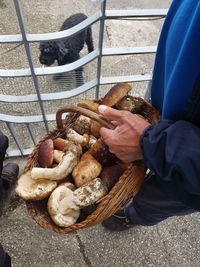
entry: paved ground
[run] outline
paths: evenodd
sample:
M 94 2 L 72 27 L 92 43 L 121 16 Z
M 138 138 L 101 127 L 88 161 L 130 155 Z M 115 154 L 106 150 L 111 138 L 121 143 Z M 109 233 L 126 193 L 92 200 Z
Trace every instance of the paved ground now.
M 153 227 L 137 227 L 123 233 L 114 233 L 107 231 L 100 225 L 68 235 L 60 235 L 40 228 L 28 216 L 24 203 L 15 196 L 13 192 L 0 221 L 0 241 L 12 257 L 13 267 L 82 267 L 115 267 L 200 267 L 200 260 L 200 228 L 199 224 L 200 218 L 199 214 L 195 214 L 177 218 L 171 218 Z M 80 1 L 74 0 L 69 1 L 61 0 L 57 1 L 21 0 L 22 8 L 25 14 L 25 21 L 29 32 L 34 33 L 56 31 L 60 26 L 65 17 L 78 11 L 84 12 L 90 16 L 97 8 L 92 5 L 89 0 Z M 110 21 L 106 26 L 105 47 L 120 47 L 133 46 L 156 45 L 163 19 L 158 21 Z M 154 56 L 135 56 L 137 57 L 109 58 L 105 59 L 103 71 L 105 75 L 132 74 L 150 73 L 153 63 Z M 126 0 L 122 1 L 116 0 L 108 0 L 108 8 L 113 9 L 156 8 L 167 8 L 171 1 L 149 0 Z M 2 34 L 14 34 L 18 33 L 12 1 L 0 0 L 0 14 L 1 18 L 0 27 Z M 19 68 L 27 67 L 27 63 L 21 50 L 17 50 L 6 57 L 1 57 L 0 68 Z M 30 93 L 31 87 L 26 81 L 21 89 L 22 81 L 16 83 L 10 82 L 6 88 L 6 84 L 1 89 L 3 93 L 10 92 L 16 95 Z M 8 106 L 1 107 L 1 112 L 22 114 L 24 112 L 38 112 L 32 106 L 28 108 L 20 106 L 16 108 Z M 143 95 L 147 83 L 134 84 L 133 95 Z M 21 174 L 26 159 L 20 158 L 6 160 L 18 162 Z M 39 67 L 38 56 L 38 47 L 33 45 L 33 56 L 35 60 L 35 65 Z M 89 79 L 94 67 L 89 65 L 85 70 L 85 77 Z M 98 27 L 94 25 L 93 30 L 95 45 L 97 45 Z M 56 106 L 46 105 L 47 111 L 53 113 Z M 9 46 L 2 46 L 2 51 Z M 42 90 L 49 90 L 49 85 Z M 46 81 L 42 81 L 44 86 Z M 59 102 L 57 106 L 63 104 Z

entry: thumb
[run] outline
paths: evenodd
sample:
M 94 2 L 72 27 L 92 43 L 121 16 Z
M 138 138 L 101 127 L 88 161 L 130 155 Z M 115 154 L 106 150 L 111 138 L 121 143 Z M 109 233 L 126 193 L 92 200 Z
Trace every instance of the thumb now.
M 107 119 L 111 121 L 116 121 L 120 123 L 122 123 L 122 118 L 121 111 L 114 109 L 105 105 L 100 105 L 98 109 L 99 113 L 105 117 Z

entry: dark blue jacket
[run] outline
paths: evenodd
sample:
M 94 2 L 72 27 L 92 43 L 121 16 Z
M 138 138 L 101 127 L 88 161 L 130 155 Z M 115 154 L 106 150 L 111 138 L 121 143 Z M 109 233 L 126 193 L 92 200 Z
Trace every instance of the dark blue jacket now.
M 200 210 L 200 1 L 194 0 L 174 0 L 170 8 L 162 30 L 157 50 L 153 75 L 151 93 L 152 104 L 162 113 L 162 121 L 148 128 L 143 134 L 141 138 L 141 143 L 143 150 L 145 163 L 159 178 L 165 190 L 175 198 L 180 200 L 195 209 Z

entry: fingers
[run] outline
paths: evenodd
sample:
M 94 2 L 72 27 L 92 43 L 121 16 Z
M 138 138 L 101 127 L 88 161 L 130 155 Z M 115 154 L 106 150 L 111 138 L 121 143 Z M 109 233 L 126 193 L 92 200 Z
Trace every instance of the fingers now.
M 113 130 L 105 128 L 106 127 L 101 127 L 99 132 L 101 136 L 102 137 L 104 142 L 107 144 L 107 139 L 109 139 L 113 134 Z
M 124 122 L 122 120 L 122 111 L 117 110 L 109 107 L 105 105 L 100 105 L 98 109 L 98 110 L 100 113 L 101 114 L 107 119 L 111 121 L 116 121 L 120 123 Z
M 121 124 L 117 121 L 111 121 L 111 123 L 115 126 L 119 126 Z

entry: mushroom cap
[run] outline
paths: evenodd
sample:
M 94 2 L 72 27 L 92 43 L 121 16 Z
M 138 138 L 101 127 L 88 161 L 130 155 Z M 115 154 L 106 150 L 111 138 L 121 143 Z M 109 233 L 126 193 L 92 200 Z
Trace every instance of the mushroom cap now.
M 133 88 L 127 83 L 119 83 L 117 84 L 111 88 L 108 92 L 104 97 L 101 104 L 106 105 L 111 107 L 117 104 L 123 97 L 127 95 L 127 93 Z
M 116 183 L 119 179 L 125 170 L 121 165 L 117 164 L 113 165 L 110 165 L 106 166 L 103 168 L 99 177 L 102 179 L 103 183 L 107 186 L 108 190 L 112 190 L 111 189 Z
M 76 186 L 79 187 L 83 186 L 86 183 L 92 180 L 97 177 L 100 173 L 102 169 L 102 167 L 101 165 L 90 153 L 86 152 L 82 157 L 80 161 L 75 167 L 72 172 L 72 175 Z
M 67 227 L 75 223 L 80 215 L 80 211 L 79 207 L 75 204 L 74 203 L 74 197 L 73 192 L 75 189 L 74 185 L 71 183 L 63 183 L 54 190 L 50 196 L 48 200 L 48 204 L 47 204 L 49 215 L 56 225 L 63 227 Z
M 44 167 L 50 168 L 53 162 L 53 153 L 54 147 L 52 139 L 47 139 L 43 142 L 42 142 L 39 148 L 38 153 L 38 162 L 40 166 L 41 167 L 46 168 Z
M 54 189 L 56 188 L 58 182 L 49 180 L 42 179 L 36 180 L 32 179 L 31 175 L 31 171 L 29 171 L 22 175 L 21 175 L 19 179 L 18 180 L 16 190 L 16 194 L 20 197 L 25 200 L 40 200 L 45 198 L 49 196 Z
M 109 149 L 107 145 L 103 142 L 102 138 L 100 138 L 93 144 L 89 151 L 90 154 L 103 166 L 113 164 L 118 161 L 117 157 L 109 151 Z
M 54 149 L 62 151 L 71 144 L 71 141 L 58 137 L 59 138 L 57 138 L 53 140 Z
M 91 119 L 83 115 L 80 115 L 75 122 L 73 126 L 73 129 L 77 132 L 82 135 L 85 133 L 89 133 L 90 131 Z

